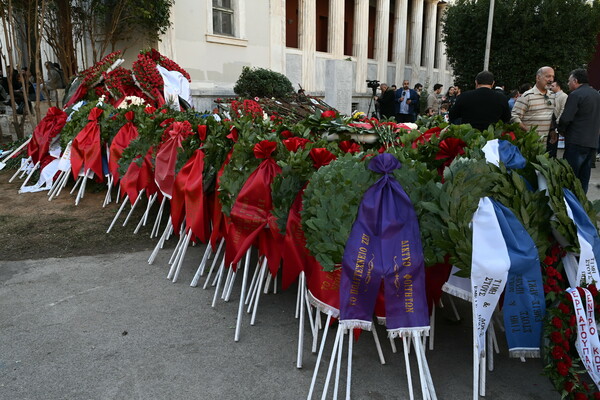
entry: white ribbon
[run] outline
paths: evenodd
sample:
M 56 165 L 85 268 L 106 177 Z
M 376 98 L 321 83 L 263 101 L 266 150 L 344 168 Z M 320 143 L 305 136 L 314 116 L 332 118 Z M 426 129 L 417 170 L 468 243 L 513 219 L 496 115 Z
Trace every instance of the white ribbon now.
M 600 276 L 595 256 L 593 251 L 592 244 L 585 240 L 581 233 L 579 226 L 576 225 L 577 231 L 577 235 L 580 247 L 580 251 L 576 282 L 576 286 L 580 286 L 586 284 L 590 284 L 594 282 L 600 282 Z M 573 222 L 575 224 L 572 211 L 566 199 L 564 199 L 568 216 Z
M 600 341 L 597 330 L 594 315 L 594 301 L 589 290 L 583 288 L 586 298 L 585 305 L 582 300 L 577 289 L 570 288 L 566 291 L 571 294 L 577 322 L 577 340 L 575 345 L 582 362 L 596 386 L 600 388 Z
M 478 351 L 483 354 L 485 347 L 485 334 L 507 281 L 508 272 L 511 264 L 506 245 L 491 201 L 487 196 L 480 199 L 478 208 L 473 217 L 473 233 L 471 279 L 473 298 L 474 326 L 477 330 Z

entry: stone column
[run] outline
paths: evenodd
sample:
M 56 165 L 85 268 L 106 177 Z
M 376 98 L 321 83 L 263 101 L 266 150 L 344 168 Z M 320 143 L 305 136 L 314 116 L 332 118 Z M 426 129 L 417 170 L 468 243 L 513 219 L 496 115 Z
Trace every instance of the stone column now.
M 269 54 L 270 58 L 269 63 L 269 67 L 271 70 L 285 74 L 285 56 L 286 40 L 285 5 L 285 0 L 271 0 L 269 9 L 270 17 L 269 19 L 270 23 L 270 49 Z
M 368 50 L 368 26 L 369 4 L 369 0 L 355 0 L 354 26 L 353 29 L 353 55 L 356 59 L 355 78 L 355 88 L 356 92 L 365 93 L 368 89 L 366 84 L 368 65 L 367 66 Z
M 396 65 L 395 81 L 399 88 L 404 78 L 404 71 L 406 63 L 406 42 L 407 44 L 406 36 L 408 31 L 407 27 L 408 19 L 408 0 L 396 0 L 394 16 L 394 32 L 393 55 L 393 59 Z
M 344 9 L 345 7 L 344 0 L 330 0 L 329 5 L 328 41 L 328 52 L 332 54 L 336 58 L 343 58 L 344 40 Z
M 316 42 L 316 0 L 300 0 L 299 46 L 302 51 L 302 84 L 304 89 L 310 92 L 316 90 L 315 83 Z
M 390 0 L 377 0 L 376 11 L 376 24 L 374 54 L 374 56 L 378 63 L 378 72 L 377 79 L 383 82 L 387 82 L 388 47 L 389 41 L 389 22 Z
M 426 0 L 426 19 L 427 17 L 425 28 L 425 45 L 424 49 L 425 55 L 425 64 L 427 72 L 427 79 L 433 79 L 436 42 L 437 9 L 437 4 L 438 0 Z
M 422 34 L 423 20 L 423 4 L 424 0 L 414 0 L 413 5 L 410 22 L 411 24 L 411 34 L 410 41 L 411 45 L 410 58 L 410 62 L 412 69 L 411 82 L 413 85 L 418 82 L 421 63 Z
M 438 13 L 440 24 L 440 33 L 438 39 L 438 67 L 440 76 L 443 80 L 443 83 L 446 88 L 453 84 L 452 77 L 448 71 L 448 67 L 445 43 L 442 40 L 442 36 L 441 17 L 443 16 L 446 9 L 447 3 L 439 3 L 438 8 Z

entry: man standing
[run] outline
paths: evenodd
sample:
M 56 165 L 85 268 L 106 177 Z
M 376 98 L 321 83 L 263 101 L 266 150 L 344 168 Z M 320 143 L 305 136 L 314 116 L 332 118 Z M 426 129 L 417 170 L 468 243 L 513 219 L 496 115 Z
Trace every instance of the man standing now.
M 410 88 L 408 80 L 404 80 L 403 85 L 401 90 L 397 90 L 395 94 L 396 104 L 396 119 L 398 123 L 409 122 L 415 122 L 419 107 L 419 96 L 416 91 Z
M 600 133 L 600 94 L 589 85 L 586 69 L 576 69 L 571 72 L 568 83 L 571 92 L 568 97 L 562 114 L 560 118 L 559 130 L 565 137 L 565 150 L 563 158 L 571 165 L 576 176 L 581 182 L 583 189 L 587 193 L 591 170 L 591 165 L 596 154 Z
M 476 90 L 468 91 L 457 97 L 455 104 L 449 111 L 449 119 L 451 123 L 470 124 L 474 128 L 482 131 L 488 128 L 490 124 L 494 124 L 499 121 L 509 122 L 510 118 L 510 112 L 508 103 L 504 95 L 493 89 L 494 83 L 494 77 L 492 73 L 488 71 L 482 71 L 475 77 Z
M 550 86 L 554 80 L 554 70 L 550 67 L 546 66 L 539 69 L 536 74 L 536 83 L 534 87 L 526 91 L 516 100 L 511 113 L 511 122 L 517 122 L 523 130 L 528 130 L 533 127 L 537 127 L 537 132 L 540 137 L 545 139 L 548 135 L 554 111 L 554 95 L 550 89 Z
M 375 99 L 379 106 L 379 111 L 382 118 L 390 118 L 395 117 L 395 101 L 394 92 L 390 89 L 386 83 L 381 83 L 380 88 L 381 94 L 378 98 L 376 95 Z
M 559 121 L 563 111 L 568 95 L 562 91 L 562 84 L 557 78 L 551 85 L 551 89 L 554 94 L 555 98 L 555 109 L 553 119 L 556 123 L 553 123 L 550 131 L 548 137 L 546 150 L 549 154 L 549 156 L 554 158 L 557 156 L 558 144 L 558 134 L 555 128 L 557 127 Z
M 440 99 L 443 86 L 443 85 L 438 83 L 434 85 L 433 89 L 433 93 L 429 94 L 429 95 L 427 99 L 427 108 L 431 108 L 433 111 L 435 115 L 439 114 L 441 102 Z

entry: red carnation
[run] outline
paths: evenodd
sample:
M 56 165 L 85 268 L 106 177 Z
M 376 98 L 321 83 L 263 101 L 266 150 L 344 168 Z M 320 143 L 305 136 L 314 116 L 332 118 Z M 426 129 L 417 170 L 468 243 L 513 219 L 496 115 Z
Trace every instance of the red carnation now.
M 335 111 L 331 110 L 326 110 L 328 111 L 324 111 L 321 115 L 322 118 L 335 118 L 336 116 L 336 115 Z
M 571 327 L 575 326 L 576 322 L 576 317 L 575 315 L 571 315 L 570 319 L 569 320 L 569 324 Z
M 557 369 L 558 373 L 562 376 L 566 376 L 568 374 L 569 370 L 569 369 L 565 363 L 563 362 L 558 362 L 557 365 Z
M 562 328 L 562 321 L 561 319 L 557 317 L 553 317 L 552 320 L 552 325 L 558 329 Z
M 566 381 L 564 385 L 564 390 L 569 393 L 573 390 L 574 384 L 574 383 L 570 381 Z
M 543 261 L 544 264 L 548 265 L 552 265 L 554 261 L 553 257 L 549 256 L 546 256 Z M 546 270 L 548 276 L 552 276 L 548 270 L 548 269 L 552 267 L 548 267 Z
M 588 398 L 586 394 L 582 393 L 578 392 L 580 393 L 575 393 L 574 399 L 577 400 L 588 400 Z
M 548 277 L 546 283 L 551 286 L 555 286 L 557 283 L 557 281 L 555 279 Z
M 543 285 L 544 293 L 547 294 L 552 291 L 552 289 L 549 285 L 545 284 Z
M 595 392 L 594 395 L 594 399 L 599 400 L 600 400 L 600 392 Z
M 568 352 L 570 348 L 570 346 L 568 340 L 563 340 L 561 346 L 562 344 L 562 346 L 565 350 L 566 351 Z

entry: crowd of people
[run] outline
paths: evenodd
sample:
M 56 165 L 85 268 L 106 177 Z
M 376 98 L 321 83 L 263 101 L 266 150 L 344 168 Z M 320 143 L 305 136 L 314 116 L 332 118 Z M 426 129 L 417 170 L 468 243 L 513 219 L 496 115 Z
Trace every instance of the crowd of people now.
M 0 101 L 7 105 L 11 104 L 9 81 L 11 82 L 17 114 L 23 114 L 25 111 L 25 101 L 29 102 L 29 109 L 32 110 L 31 103 L 36 101 L 36 88 L 37 84 L 35 72 L 30 71 L 28 67 L 22 67 L 20 71 L 8 65 L 6 69 L 7 73 L 6 76 L 0 76 Z M 46 80 L 42 79 L 42 89 L 40 92 L 40 100 L 50 99 L 55 103 L 59 101 L 58 90 L 66 87 L 65 77 L 63 71 L 58 63 L 48 61 L 44 64 L 46 71 Z
M 536 72 L 534 85 L 524 84 L 518 89 L 512 90 L 507 97 L 504 87 L 497 86 L 493 74 L 488 71 L 481 71 L 475 78 L 475 89 L 461 93 L 460 87 L 452 86 L 443 94 L 443 84 L 436 83 L 425 99 L 422 86 L 419 82 L 411 90 L 409 80 L 404 80 L 401 89 L 383 83 L 380 85 L 381 95 L 375 97 L 381 118 L 393 118 L 398 122 L 415 122 L 421 111 L 421 101 L 426 101 L 425 116 L 442 115 L 447 122 L 454 124 L 470 124 L 474 129 L 483 130 L 499 121 L 507 123 L 518 123 L 523 130 L 535 128 L 541 140 L 545 141 L 547 150 L 551 157 L 556 157 L 559 139 L 559 135 L 564 137 L 564 150 L 563 157 L 571 166 L 577 178 L 581 181 L 583 188 L 587 193 L 592 168 L 600 157 L 600 92 L 589 85 L 588 75 L 586 69 L 576 69 L 570 72 L 567 84 L 570 94 L 565 93 L 562 82 L 555 78 L 553 67 L 543 66 Z

